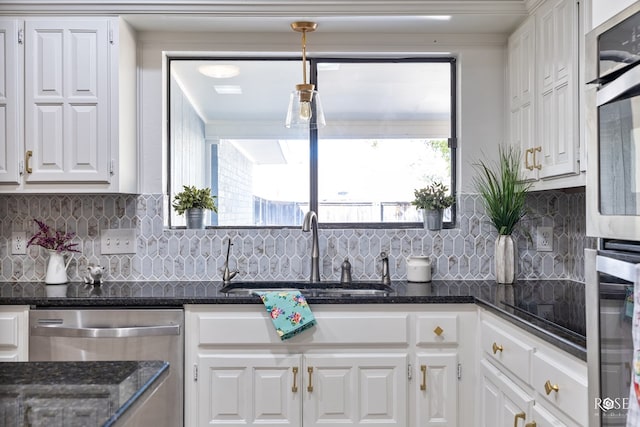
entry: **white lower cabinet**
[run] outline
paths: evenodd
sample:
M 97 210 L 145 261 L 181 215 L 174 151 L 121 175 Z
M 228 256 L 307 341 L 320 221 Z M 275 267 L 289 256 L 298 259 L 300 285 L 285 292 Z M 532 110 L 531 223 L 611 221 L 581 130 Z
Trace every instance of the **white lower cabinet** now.
M 238 424 L 268 426 L 317 426 L 335 423 L 353 425 L 406 426 L 406 374 L 407 356 L 402 354 L 392 355 L 366 354 L 286 355 L 264 354 L 251 355 L 230 353 L 226 354 L 202 354 L 198 357 L 197 400 L 198 418 L 193 425 L 238 426 Z
M 320 305 L 312 307 L 317 323 L 315 327 L 286 341 L 280 341 L 267 314 L 259 305 L 227 306 L 185 305 L 185 362 L 187 370 L 185 388 L 185 426 L 285 426 L 308 427 L 332 425 L 391 427 L 421 427 L 470 425 L 473 421 L 473 406 L 457 405 L 461 398 L 473 399 L 474 322 L 478 315 L 474 304 L 449 305 L 389 305 L 382 310 L 379 305 Z M 469 373 L 465 380 L 465 392 L 461 392 L 459 376 L 461 361 L 469 361 Z M 461 338 L 468 339 L 466 348 Z
M 526 391 L 512 381 L 503 373 L 486 360 L 481 360 L 481 389 L 480 404 L 481 412 L 480 416 L 481 422 L 480 427 L 509 427 L 513 426 L 520 427 L 527 425 L 532 419 L 532 411 L 534 399 L 531 393 Z
M 13 362 L 20 361 L 28 361 L 28 356 L 29 328 L 28 324 L 29 306 L 0 306 L 0 361 L 9 361 Z
M 480 309 L 480 338 L 482 379 L 480 385 L 480 392 L 482 396 L 480 407 L 482 426 L 487 427 L 513 425 L 517 427 L 564 426 L 575 427 L 587 425 L 589 409 L 587 390 L 587 366 L 585 362 L 487 311 Z
M 407 426 L 407 369 L 408 357 L 406 353 L 398 354 L 344 354 L 336 353 L 323 355 L 310 354 L 304 356 L 303 379 L 303 423 L 305 427 L 331 424 L 391 426 Z
M 418 376 L 417 380 L 414 384 L 417 394 L 417 425 L 427 427 L 444 426 L 458 426 L 458 374 L 458 352 L 444 353 L 425 353 L 419 352 L 416 358 L 416 365 Z
M 208 425 L 225 426 L 258 424 L 262 426 L 301 426 L 301 414 L 300 410 L 302 390 L 299 384 L 301 377 L 301 355 L 245 354 L 239 353 L 220 354 L 205 352 L 199 352 L 197 359 L 198 372 L 196 381 L 196 408 L 195 419 L 185 425 Z

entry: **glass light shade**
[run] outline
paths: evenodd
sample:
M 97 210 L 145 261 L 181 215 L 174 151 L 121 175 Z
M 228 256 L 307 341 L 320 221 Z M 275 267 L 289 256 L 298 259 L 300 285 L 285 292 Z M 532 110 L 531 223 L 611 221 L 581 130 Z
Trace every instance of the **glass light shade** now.
M 326 125 L 324 114 L 321 103 L 319 93 L 315 90 L 301 90 L 297 89 L 291 92 L 290 99 L 285 125 L 287 128 L 296 127 L 318 128 Z

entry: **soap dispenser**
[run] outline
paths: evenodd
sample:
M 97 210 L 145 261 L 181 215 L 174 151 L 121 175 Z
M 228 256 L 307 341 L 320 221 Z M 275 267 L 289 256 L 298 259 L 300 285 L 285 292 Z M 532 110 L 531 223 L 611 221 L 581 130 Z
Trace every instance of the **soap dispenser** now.
M 341 266 L 341 278 L 340 283 L 345 284 L 351 283 L 352 279 L 351 274 L 351 265 L 349 261 L 348 256 L 343 262 Z

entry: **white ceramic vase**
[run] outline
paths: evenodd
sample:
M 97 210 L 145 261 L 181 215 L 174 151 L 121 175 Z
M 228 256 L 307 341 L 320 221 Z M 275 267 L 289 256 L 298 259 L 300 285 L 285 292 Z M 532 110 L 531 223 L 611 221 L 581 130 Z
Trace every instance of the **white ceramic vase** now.
M 496 282 L 500 284 L 512 284 L 515 280 L 515 248 L 513 239 L 511 235 L 499 235 L 495 243 L 495 252 L 494 256 L 495 268 L 495 274 Z
M 54 250 L 48 250 L 48 255 L 49 255 L 44 283 L 49 285 L 64 284 L 68 283 L 67 268 L 71 260 L 71 257 L 65 262 L 63 253 L 58 252 Z

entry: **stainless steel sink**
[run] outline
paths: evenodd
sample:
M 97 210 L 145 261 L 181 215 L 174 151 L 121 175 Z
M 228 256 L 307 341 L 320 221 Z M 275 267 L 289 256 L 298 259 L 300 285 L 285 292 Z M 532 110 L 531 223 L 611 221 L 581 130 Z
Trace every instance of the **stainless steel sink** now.
M 273 291 L 271 292 L 298 290 L 302 292 L 305 297 L 314 297 L 375 296 L 388 296 L 393 292 L 392 288 L 387 285 L 377 282 L 355 282 L 347 284 L 343 284 L 339 282 L 234 282 L 228 284 L 222 288 L 220 292 L 226 295 L 233 296 L 247 296 L 262 291 Z

